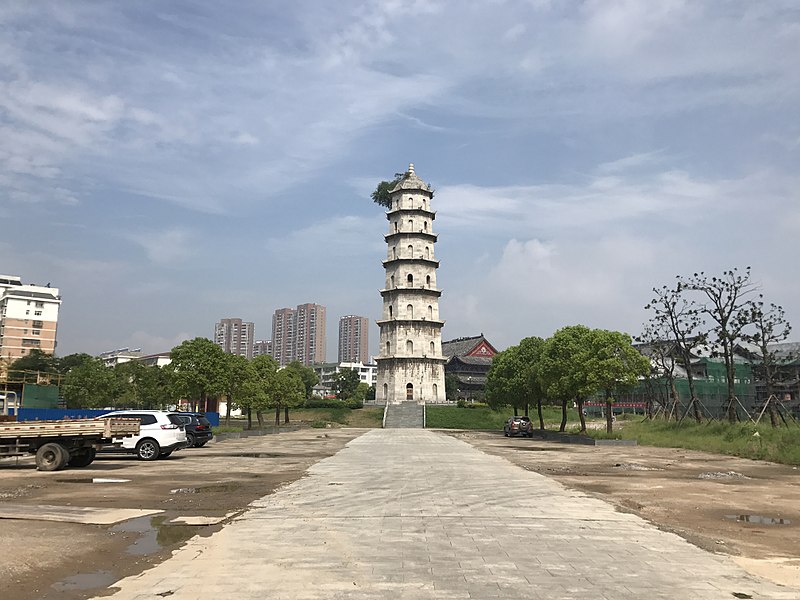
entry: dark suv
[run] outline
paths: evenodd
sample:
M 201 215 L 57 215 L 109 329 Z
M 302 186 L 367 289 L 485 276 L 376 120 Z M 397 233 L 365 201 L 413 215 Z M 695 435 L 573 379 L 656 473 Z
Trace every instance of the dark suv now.
M 204 413 L 176 413 L 184 423 L 187 441 L 187 447 L 202 447 L 213 438 L 212 425 L 206 417 Z
M 504 426 L 504 435 L 508 437 L 511 436 L 521 435 L 529 437 L 533 437 L 533 425 L 528 416 L 513 416 L 507 420 Z

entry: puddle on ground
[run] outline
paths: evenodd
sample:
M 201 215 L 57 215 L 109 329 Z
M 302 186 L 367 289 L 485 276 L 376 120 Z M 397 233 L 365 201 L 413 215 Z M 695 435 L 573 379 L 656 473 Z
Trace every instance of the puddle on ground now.
M 735 521 L 741 523 L 746 523 L 762 525 L 791 525 L 791 520 L 782 518 L 778 518 L 760 515 L 742 514 L 740 515 L 725 515 L 725 519 Z
M 204 493 L 227 492 L 231 492 L 240 488 L 242 484 L 235 482 L 230 482 L 228 483 L 224 483 L 201 486 L 176 488 L 170 490 L 170 494 L 189 494 Z
M 236 453 L 221 455 L 219 456 L 229 457 L 233 456 L 233 457 L 256 458 L 279 458 L 286 457 L 289 455 L 277 453 L 263 453 L 252 452 L 250 453 Z
M 88 590 L 96 588 L 107 587 L 117 581 L 118 577 L 112 573 L 107 571 L 99 571 L 92 573 L 86 573 L 74 575 L 66 578 L 52 585 L 51 588 L 58 592 L 63 592 L 79 590 Z
M 112 478 L 69 478 L 71 479 L 63 478 L 58 478 L 54 480 L 61 483 L 100 484 L 124 483 L 132 481 L 128 479 Z
M 545 452 L 554 452 L 563 451 L 567 448 L 559 447 L 540 447 L 526 446 L 510 445 L 505 446 L 518 451 Z
M 168 517 L 164 515 L 148 516 L 131 519 L 113 526 L 110 531 L 114 533 L 136 533 L 140 536 L 125 550 L 129 554 L 140 556 L 153 554 L 164 548 L 187 540 L 197 534 L 199 530 L 198 526 L 194 526 L 178 524 L 171 524 L 166 522 Z

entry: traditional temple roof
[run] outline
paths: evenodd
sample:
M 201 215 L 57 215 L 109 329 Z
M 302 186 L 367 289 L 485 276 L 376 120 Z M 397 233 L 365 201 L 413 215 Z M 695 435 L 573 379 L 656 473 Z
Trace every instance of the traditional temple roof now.
M 497 352 L 497 351 L 482 334 L 478 336 L 458 338 L 450 341 L 442 342 L 442 355 L 449 358 L 456 356 L 461 357 L 483 357 L 491 359 Z

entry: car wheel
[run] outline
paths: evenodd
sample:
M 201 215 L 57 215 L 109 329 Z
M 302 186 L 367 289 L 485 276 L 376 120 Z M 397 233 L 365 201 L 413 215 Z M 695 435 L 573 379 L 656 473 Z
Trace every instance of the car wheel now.
M 86 467 L 94 461 L 96 454 L 96 450 L 93 448 L 85 448 L 70 458 L 68 465 L 71 467 Z
M 187 447 L 195 447 L 196 445 L 196 438 L 194 434 L 190 433 L 186 432 Z
M 154 440 L 150 439 L 146 439 L 140 441 L 136 446 L 136 454 L 140 460 L 149 461 L 156 460 L 160 454 L 160 445 Z
M 60 444 L 56 443 L 48 443 L 41 446 L 36 453 L 35 460 L 38 470 L 43 471 L 54 471 L 63 469 L 67 464 L 70 458 L 69 451 Z

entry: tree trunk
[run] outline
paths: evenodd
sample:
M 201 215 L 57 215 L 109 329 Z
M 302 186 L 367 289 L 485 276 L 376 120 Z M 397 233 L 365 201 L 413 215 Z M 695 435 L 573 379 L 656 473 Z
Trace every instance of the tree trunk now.
M 525 416 L 529 416 L 529 403 L 526 402 L 525 407 Z
M 545 430 L 545 426 L 543 417 L 542 402 L 541 398 L 537 399 L 537 411 L 539 420 L 540 430 Z
M 518 409 L 517 405 L 514 405 L 514 416 L 518 416 Z
M 565 399 L 561 401 L 562 414 L 562 418 L 559 431 L 564 432 L 566 427 L 567 421 L 567 400 Z
M 284 408 L 284 423 L 287 424 L 289 423 L 289 407 L 287 406 L 285 407 Z
M 275 406 L 275 419 L 274 426 L 275 428 L 279 428 L 280 424 L 280 418 L 281 408 L 279 404 Z
M 247 411 L 247 420 L 248 422 L 247 429 L 250 430 L 252 429 L 252 408 L 248 406 Z
M 606 425 L 607 433 L 610 434 L 613 432 L 613 417 L 612 398 L 610 390 L 606 390 L 605 400 L 606 412 Z
M 586 421 L 584 413 L 584 398 L 579 395 L 576 399 L 576 405 L 578 412 L 581 426 L 580 433 L 586 433 Z
M 734 364 L 732 356 L 732 349 L 728 340 L 724 338 L 723 343 L 723 349 L 725 361 L 728 396 L 728 405 L 727 410 L 729 423 L 734 423 L 738 421 L 738 412 L 735 400 L 735 373 Z
M 231 398 L 231 394 L 227 394 L 226 410 L 226 414 L 225 418 L 226 426 L 230 426 L 231 410 L 232 399 Z
M 263 415 L 261 410 L 256 410 L 256 415 L 259 429 L 263 429 Z

